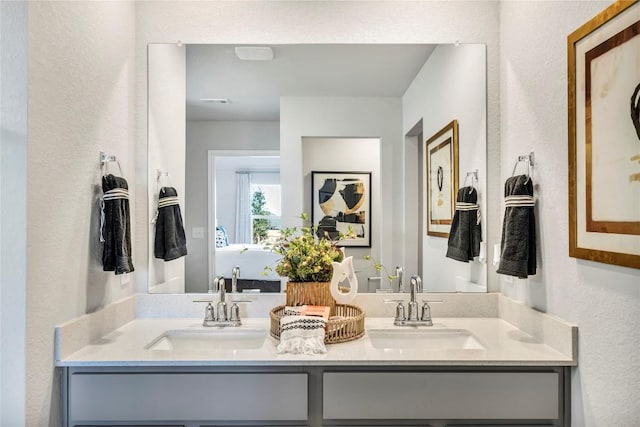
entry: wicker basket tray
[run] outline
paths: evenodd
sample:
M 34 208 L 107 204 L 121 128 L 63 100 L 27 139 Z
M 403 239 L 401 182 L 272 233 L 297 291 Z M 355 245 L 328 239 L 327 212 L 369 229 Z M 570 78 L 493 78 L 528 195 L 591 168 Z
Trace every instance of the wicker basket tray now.
M 364 335 L 364 321 L 365 315 L 363 310 L 359 307 L 352 305 L 345 305 L 335 304 L 332 309 L 335 314 L 331 314 L 342 318 L 337 319 L 330 319 L 327 323 L 327 329 L 325 335 L 325 344 L 333 344 L 345 342 L 357 339 Z M 281 305 L 276 307 L 270 311 L 270 335 L 277 339 L 280 339 L 280 320 L 284 314 L 285 306 Z

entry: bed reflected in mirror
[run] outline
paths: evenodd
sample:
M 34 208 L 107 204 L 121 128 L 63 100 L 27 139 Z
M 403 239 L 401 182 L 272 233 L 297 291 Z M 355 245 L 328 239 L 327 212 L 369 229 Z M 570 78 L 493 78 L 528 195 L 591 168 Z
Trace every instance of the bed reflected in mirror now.
M 282 225 L 281 214 L 280 157 L 275 153 L 263 153 L 256 151 L 220 151 L 212 150 L 208 152 L 211 158 L 210 165 L 213 169 L 209 174 L 215 178 L 210 184 L 211 189 L 209 193 L 211 218 L 215 228 L 210 260 L 213 276 L 224 276 L 227 292 L 279 292 L 281 284 L 280 278 L 272 269 L 281 257 L 271 250 L 271 245 L 280 237 Z M 186 292 L 197 292 L 202 290 L 194 286 L 195 280 L 186 282 Z M 191 267 L 187 260 L 187 271 Z M 187 180 L 189 180 L 189 172 L 187 168 Z

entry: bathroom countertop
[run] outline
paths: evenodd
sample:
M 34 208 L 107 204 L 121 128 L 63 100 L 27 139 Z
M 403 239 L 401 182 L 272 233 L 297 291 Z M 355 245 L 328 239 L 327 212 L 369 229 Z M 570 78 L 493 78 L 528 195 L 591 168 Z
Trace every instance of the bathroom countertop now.
M 202 326 L 202 319 L 164 319 L 138 318 L 65 357 L 56 358 L 56 366 L 64 367 L 179 366 L 285 366 L 308 365 L 359 366 L 374 365 L 421 366 L 573 366 L 578 364 L 575 351 L 567 352 L 558 351 L 540 339 L 526 333 L 501 318 L 434 318 L 433 330 L 447 328 L 468 330 L 485 349 L 449 349 L 426 346 L 419 348 L 375 348 L 368 335 L 350 342 L 328 345 L 326 354 L 310 355 L 277 354 L 276 347 L 278 341 L 268 335 L 262 347 L 254 349 L 196 351 L 192 350 L 153 350 L 144 348 L 167 330 L 212 330 Z M 394 327 L 392 318 L 366 317 L 365 322 L 366 329 L 413 329 L 409 327 Z M 240 329 L 269 328 L 269 318 L 245 318 Z M 567 347 L 573 349 L 576 345 L 577 333 Z

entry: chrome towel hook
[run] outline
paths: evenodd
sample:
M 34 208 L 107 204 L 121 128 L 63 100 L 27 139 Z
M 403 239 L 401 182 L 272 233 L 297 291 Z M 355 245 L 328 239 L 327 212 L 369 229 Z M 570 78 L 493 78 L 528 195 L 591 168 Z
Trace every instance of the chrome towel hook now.
M 156 193 L 157 193 L 162 190 L 165 186 L 161 185 L 162 178 L 165 177 L 169 187 L 173 187 L 171 180 L 171 178 L 169 172 L 164 172 L 157 168 Z
M 100 167 L 102 171 L 103 176 L 105 176 L 106 175 L 108 171 L 108 167 L 109 163 L 115 163 L 117 166 L 121 177 L 122 175 L 123 177 L 122 170 L 120 164 L 115 155 L 108 155 L 104 152 L 100 152 Z
M 520 155 L 517 160 L 514 166 L 511 176 L 515 176 L 516 170 L 520 163 L 526 162 L 527 168 L 527 174 L 526 172 L 527 180 L 524 182 L 527 183 L 531 179 L 531 175 L 534 165 L 534 153 L 533 151 L 525 155 Z

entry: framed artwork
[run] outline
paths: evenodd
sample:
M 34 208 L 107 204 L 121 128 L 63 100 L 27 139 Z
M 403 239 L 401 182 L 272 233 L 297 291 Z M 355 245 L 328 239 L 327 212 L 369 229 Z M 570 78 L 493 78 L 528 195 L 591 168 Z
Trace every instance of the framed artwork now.
M 569 218 L 569 256 L 640 269 L 640 3 L 632 1 L 618 1 L 568 36 Z
M 338 239 L 339 233 L 345 234 L 351 229 L 355 237 L 338 241 L 340 246 L 351 247 L 371 247 L 371 172 L 328 172 L 312 171 L 312 199 L 311 220 L 313 225 L 318 227 L 317 235 L 326 236 L 332 239 Z
M 456 198 L 458 189 L 458 120 L 454 120 L 426 141 L 426 170 L 427 212 L 427 235 L 441 237 L 448 237 L 454 215 Z

